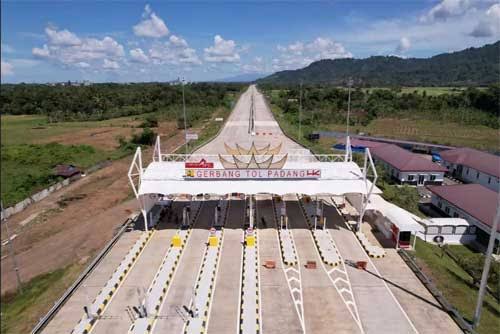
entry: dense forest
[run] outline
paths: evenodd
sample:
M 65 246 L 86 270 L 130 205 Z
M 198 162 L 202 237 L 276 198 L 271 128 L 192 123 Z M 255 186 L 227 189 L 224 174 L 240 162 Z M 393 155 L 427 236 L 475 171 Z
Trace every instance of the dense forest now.
M 420 86 L 483 86 L 499 82 L 500 74 L 499 64 L 500 54 L 500 41 L 478 48 L 469 48 L 458 52 L 446 53 L 423 59 L 411 58 L 406 59 L 393 56 L 376 56 L 364 59 L 327 59 L 314 62 L 302 69 L 283 71 L 275 73 L 267 77 L 257 81 L 259 84 L 268 83 L 284 85 L 297 84 L 301 81 L 305 83 L 326 83 L 334 85 L 345 85 L 349 77 L 353 78 L 357 86 L 368 87 L 380 87 L 403 86 L 411 87 Z
M 53 86 L 38 84 L 19 84 L 15 85 L 5 84 L 1 85 L 0 98 L 1 113 L 14 115 L 27 114 L 35 114 L 48 115 L 51 122 L 66 121 L 103 120 L 117 117 L 135 115 L 154 112 L 163 112 L 168 118 L 175 119 L 182 103 L 182 86 L 163 83 L 143 83 L 123 84 L 105 83 L 86 86 L 57 85 Z M 191 121 L 197 118 L 197 111 L 202 112 L 204 108 L 213 108 L 227 103 L 227 93 L 238 92 L 245 86 L 241 84 L 219 83 L 198 83 L 185 85 L 185 97 L 186 105 L 190 110 Z
M 351 123 L 365 125 L 375 118 L 391 117 L 412 118 L 420 118 L 473 125 L 484 125 L 495 129 L 499 129 L 500 105 L 500 85 L 496 84 L 484 89 L 470 88 L 449 94 L 444 94 L 433 96 L 421 91 L 416 90 L 412 92 L 404 93 L 399 88 L 389 89 L 353 89 L 351 95 Z M 302 103 L 303 107 L 302 124 L 307 125 L 313 125 L 335 123 L 345 123 L 348 95 L 348 91 L 345 89 L 328 86 L 315 85 L 317 86 L 304 86 L 302 93 Z M 272 85 L 259 85 L 272 100 L 273 104 L 278 105 L 292 122 L 297 122 L 299 105 L 298 101 L 300 93 L 298 87 L 285 90 L 274 90 Z

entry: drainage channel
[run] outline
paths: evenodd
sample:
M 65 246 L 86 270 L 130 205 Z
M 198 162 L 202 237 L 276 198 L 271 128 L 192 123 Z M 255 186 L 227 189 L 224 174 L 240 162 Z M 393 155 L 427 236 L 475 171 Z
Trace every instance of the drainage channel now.
M 176 235 L 173 237 L 172 242 L 156 275 L 152 282 L 140 309 L 140 317 L 136 319 L 129 329 L 129 333 L 133 334 L 146 333 L 150 333 L 154 323 L 155 322 L 164 299 L 166 296 L 185 248 L 191 234 L 191 228 L 196 222 L 204 202 L 199 201 L 195 201 L 191 204 L 195 206 L 193 215 L 188 227 L 179 229 Z
M 280 246 L 282 267 L 286 278 L 288 287 L 302 328 L 304 334 L 306 331 L 305 327 L 302 283 L 300 269 L 300 263 L 291 231 L 287 228 L 282 228 L 281 219 L 287 219 L 286 216 L 282 218 L 278 215 L 278 213 L 277 204 L 273 198 L 272 202 L 273 210 L 273 216 L 276 228 L 278 226 L 278 241 Z
M 261 327 L 260 294 L 258 255 L 258 243 L 257 230 L 246 231 L 244 251 L 243 252 L 243 266 L 241 280 L 241 297 L 239 321 L 240 325 L 239 334 L 257 334 L 262 333 Z
M 323 228 L 315 228 L 310 218 L 317 214 L 312 202 L 304 204 L 302 199 L 297 195 L 299 205 L 312 234 L 317 251 L 322 261 L 322 266 L 327 275 L 344 302 L 361 332 L 364 333 L 349 277 L 343 260 L 339 252 L 331 235 L 324 225 Z
M 201 267 L 198 276 L 196 285 L 194 291 L 194 300 L 191 301 L 190 310 L 192 310 L 191 316 L 186 323 L 184 327 L 183 333 L 188 334 L 194 334 L 205 333 L 208 327 L 208 322 L 214 291 L 217 272 L 223 240 L 223 226 L 227 218 L 229 206 L 229 201 L 223 201 L 220 208 L 223 216 L 217 220 L 216 225 L 222 227 L 219 229 L 212 229 L 208 238 L 207 247 Z

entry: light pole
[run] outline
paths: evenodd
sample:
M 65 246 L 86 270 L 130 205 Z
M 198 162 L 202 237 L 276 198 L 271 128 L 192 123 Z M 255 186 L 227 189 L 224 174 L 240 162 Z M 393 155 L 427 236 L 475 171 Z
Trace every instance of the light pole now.
M 353 84 L 353 82 L 352 78 L 349 78 L 348 83 L 348 106 L 347 119 L 346 138 L 349 137 L 349 130 L 350 116 L 350 112 L 351 94 L 351 88 Z
M 15 274 L 16 274 L 17 286 L 19 290 L 21 293 L 23 292 L 19 269 L 13 244 L 13 239 L 12 241 L 10 231 L 8 227 L 8 221 L 7 221 L 3 207 L 3 201 L 0 201 L 1 211 L 3 215 L 2 219 L 5 226 L 7 236 L 7 240 L 12 258 L 14 266 Z
M 299 138 L 299 142 L 301 139 L 301 121 L 302 103 L 302 79 L 300 82 L 299 105 Z
M 476 329 L 479 324 L 480 319 L 482 310 L 483 302 L 486 290 L 488 276 L 491 264 L 492 254 L 497 232 L 497 230 L 500 218 L 500 201 L 497 201 L 497 211 L 491 228 L 491 232 L 486 254 L 482 275 L 480 285 L 477 302 L 474 314 L 472 326 L 473 330 L 475 327 Z
M 182 88 L 182 93 L 183 111 L 184 124 L 185 134 L 185 150 L 186 156 L 188 153 L 188 147 L 187 128 L 186 110 L 185 105 L 185 95 L 184 91 L 185 79 L 183 78 L 181 82 Z

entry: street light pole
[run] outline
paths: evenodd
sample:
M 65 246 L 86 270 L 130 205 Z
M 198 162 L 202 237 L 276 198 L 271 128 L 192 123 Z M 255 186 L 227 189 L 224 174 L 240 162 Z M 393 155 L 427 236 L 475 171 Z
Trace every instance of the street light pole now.
M 482 310 L 483 302 L 486 290 L 488 276 L 491 264 L 493 248 L 495 243 L 498 225 L 500 220 L 500 201 L 497 201 L 497 211 L 491 228 L 491 232 L 487 249 L 479 290 L 478 297 L 473 319 L 472 326 L 473 330 L 475 327 L 476 329 L 479 324 L 480 319 Z
M 23 292 L 19 269 L 13 244 L 13 240 L 11 238 L 10 229 L 9 231 L 8 225 L 8 221 L 7 221 L 3 207 L 3 201 L 0 201 L 1 211 L 3 213 L 3 217 L 2 219 L 5 226 L 7 236 L 7 240 L 12 258 L 13 260 L 14 268 L 16 276 L 17 283 L 17 287 L 21 293 Z
M 186 110 L 185 105 L 185 99 L 184 86 L 185 82 L 184 77 L 181 82 L 182 88 L 182 93 L 183 111 L 184 124 L 185 134 L 185 153 L 187 156 L 188 152 L 188 147 L 187 128 Z
M 346 137 L 346 138 L 349 137 L 349 132 L 350 116 L 350 112 L 351 94 L 351 87 L 353 83 L 353 82 L 352 78 L 349 78 L 348 83 L 348 105 L 347 120 Z
M 301 121 L 302 103 L 302 79 L 300 82 L 299 105 L 299 139 L 298 137 L 299 141 L 300 141 L 302 137 L 301 134 Z

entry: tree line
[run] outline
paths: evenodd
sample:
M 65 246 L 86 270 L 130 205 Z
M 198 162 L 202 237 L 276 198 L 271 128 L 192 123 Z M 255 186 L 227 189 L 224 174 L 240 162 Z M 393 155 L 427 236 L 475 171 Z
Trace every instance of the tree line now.
M 47 115 L 52 122 L 67 121 L 101 120 L 125 116 L 156 112 L 164 112 L 168 118 L 175 119 L 182 107 L 182 86 L 163 83 L 134 83 L 128 84 L 105 83 L 86 86 L 71 86 L 61 85 L 51 86 L 43 84 L 2 84 L 0 92 L 0 110 L 2 114 L 18 115 L 23 114 L 36 114 Z M 187 108 L 202 109 L 211 109 L 229 104 L 228 93 L 238 93 L 244 86 L 243 84 L 225 83 L 194 83 L 185 85 L 185 100 Z
M 384 89 L 353 89 L 351 93 L 351 120 L 352 124 L 366 125 L 371 121 L 377 118 L 389 117 L 394 118 L 416 118 L 473 125 L 484 125 L 495 129 L 499 129 L 500 105 L 500 84 L 494 84 L 485 89 L 471 88 L 438 95 L 430 95 L 425 91 L 417 90 L 405 93 L 400 88 Z M 348 90 L 326 85 L 303 86 L 302 93 L 302 125 L 316 125 L 324 123 L 345 123 L 348 99 Z M 273 102 L 282 109 L 285 115 L 293 121 L 298 121 L 298 116 L 300 92 L 299 87 L 295 86 L 277 90 L 275 86 L 268 84 L 259 85 Z

